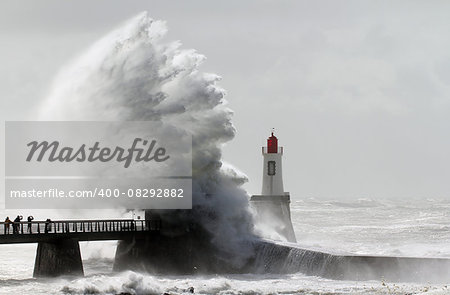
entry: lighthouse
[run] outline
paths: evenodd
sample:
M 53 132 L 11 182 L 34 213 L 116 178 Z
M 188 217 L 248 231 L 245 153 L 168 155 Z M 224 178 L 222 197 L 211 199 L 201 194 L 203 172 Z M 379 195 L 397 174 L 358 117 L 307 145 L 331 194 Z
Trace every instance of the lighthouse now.
M 284 195 L 283 183 L 282 174 L 282 163 L 283 147 L 278 147 L 278 140 L 272 132 L 270 137 L 267 140 L 267 147 L 262 147 L 263 162 L 262 195 Z
M 267 238 L 285 240 L 291 242 L 296 242 L 296 239 L 291 220 L 290 205 L 290 194 L 284 191 L 282 173 L 282 165 L 283 147 L 278 147 L 278 139 L 273 131 L 267 141 L 267 147 L 262 147 L 263 165 L 262 188 L 261 195 L 253 195 L 250 200 L 251 204 L 255 211 L 255 225 L 263 230 L 260 230 L 267 234 Z

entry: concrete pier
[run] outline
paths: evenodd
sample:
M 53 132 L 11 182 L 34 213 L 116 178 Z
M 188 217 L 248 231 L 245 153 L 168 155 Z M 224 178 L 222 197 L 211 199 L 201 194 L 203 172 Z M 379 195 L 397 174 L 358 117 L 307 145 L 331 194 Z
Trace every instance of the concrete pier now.
M 256 273 L 263 273 L 284 274 L 300 272 L 307 275 L 323 277 L 336 280 L 384 280 L 390 282 L 410 282 L 433 283 L 447 283 L 450 276 L 450 259 L 446 258 L 427 258 L 407 257 L 379 256 L 340 254 L 328 253 L 300 247 L 299 245 L 277 244 L 267 241 L 254 242 L 255 256 L 249 266 L 249 272 Z
M 130 270 L 143 271 L 155 274 L 169 274 L 173 275 L 184 274 L 232 273 L 240 272 L 232 267 L 226 261 L 219 258 L 217 254 L 217 250 L 211 243 L 211 236 L 203 230 L 198 228 L 190 228 L 182 233 L 178 232 L 175 234 L 162 233 L 143 239 L 135 239 L 121 240 L 117 247 L 113 271 L 119 271 Z
M 33 277 L 53 277 L 65 275 L 75 275 L 79 276 L 84 274 L 79 244 L 78 240 L 70 239 L 57 239 L 57 240 L 46 242 L 39 242 L 37 249 Z
M 80 252 L 79 241 L 86 241 L 119 240 L 133 240 L 137 239 L 144 240 L 158 235 L 161 227 L 161 219 L 155 220 L 148 218 L 144 220 L 123 219 L 69 220 L 43 221 L 22 222 L 18 223 L 18 231 L 14 233 L 6 231 L 11 224 L 4 222 L 0 222 L 0 244 L 33 243 L 38 243 L 33 277 L 52 277 L 64 275 L 83 275 L 83 267 Z
M 241 271 L 230 266 L 226 258 L 220 255 L 220 251 L 212 243 L 212 235 L 201 226 L 193 221 L 197 220 L 192 215 L 192 210 L 178 210 L 175 212 L 172 210 L 147 210 L 145 213 L 146 220 L 160 221 L 160 230 L 157 232 L 151 231 L 144 237 L 139 237 L 128 239 L 122 239 L 119 243 L 117 247 L 113 269 L 115 271 L 133 270 L 159 274 L 197 274 L 220 273 L 235 273 Z

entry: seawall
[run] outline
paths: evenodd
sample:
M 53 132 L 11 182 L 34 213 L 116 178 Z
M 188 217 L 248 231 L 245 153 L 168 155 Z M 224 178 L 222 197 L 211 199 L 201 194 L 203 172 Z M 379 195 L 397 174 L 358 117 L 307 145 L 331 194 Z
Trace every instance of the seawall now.
M 343 255 L 327 253 L 314 250 L 304 249 L 296 245 L 282 244 L 278 244 L 268 241 L 259 241 L 254 243 L 255 251 L 255 256 L 249 266 L 249 270 L 258 273 L 281 273 L 285 274 L 299 272 L 309 275 L 319 276 L 332 279 L 347 280 L 383 280 L 395 282 L 425 282 L 446 283 L 450 283 L 450 259 L 442 258 L 424 258 L 402 257 L 376 256 Z
M 253 248 L 253 255 L 245 262 L 243 267 L 238 268 L 229 263 L 232 259 L 218 255 L 217 249 L 211 245 L 209 234 L 202 230 L 197 230 L 183 233 L 176 236 L 167 236 L 161 235 L 142 240 L 124 240 L 118 245 L 114 267 L 114 271 L 133 270 L 162 274 L 202 274 L 259 273 L 286 274 L 299 272 L 308 275 L 340 280 L 381 280 L 393 282 L 417 282 L 450 283 L 450 259 L 440 258 L 424 258 L 373 256 L 345 255 L 328 253 L 310 249 L 305 249 L 296 244 L 290 243 L 281 244 L 266 240 L 254 240 L 245 243 L 241 246 Z

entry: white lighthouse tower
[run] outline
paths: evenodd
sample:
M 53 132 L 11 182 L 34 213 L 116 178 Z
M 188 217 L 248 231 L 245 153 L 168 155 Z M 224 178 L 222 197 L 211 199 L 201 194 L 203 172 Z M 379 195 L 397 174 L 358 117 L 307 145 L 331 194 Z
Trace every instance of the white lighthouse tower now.
M 288 192 L 284 192 L 282 173 L 282 165 L 283 147 L 278 147 L 278 140 L 273 131 L 267 141 L 267 147 L 262 147 L 263 163 L 262 190 L 261 195 L 253 195 L 250 200 L 252 205 L 256 211 L 255 221 L 257 227 L 268 229 L 273 234 L 268 238 L 277 238 L 284 239 L 290 242 L 296 242 L 295 234 L 292 226 L 290 210 L 290 196 Z
M 267 140 L 267 147 L 262 147 L 263 163 L 263 170 L 262 195 L 284 195 L 283 183 L 282 174 L 282 163 L 283 147 L 278 148 L 278 140 L 272 132 L 270 137 Z

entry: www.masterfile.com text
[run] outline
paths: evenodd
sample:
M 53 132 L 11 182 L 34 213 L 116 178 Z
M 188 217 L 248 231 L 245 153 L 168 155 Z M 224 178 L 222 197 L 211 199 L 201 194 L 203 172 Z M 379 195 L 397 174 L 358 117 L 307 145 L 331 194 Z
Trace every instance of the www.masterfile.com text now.
M 55 188 L 44 190 L 38 190 L 34 189 L 30 190 L 12 190 L 8 193 L 10 198 L 117 198 L 121 197 L 138 198 L 183 198 L 184 189 L 166 188 L 161 188 L 141 189 L 131 188 L 124 191 L 120 189 L 113 189 L 97 188 L 90 190 L 69 190 L 67 191 Z

